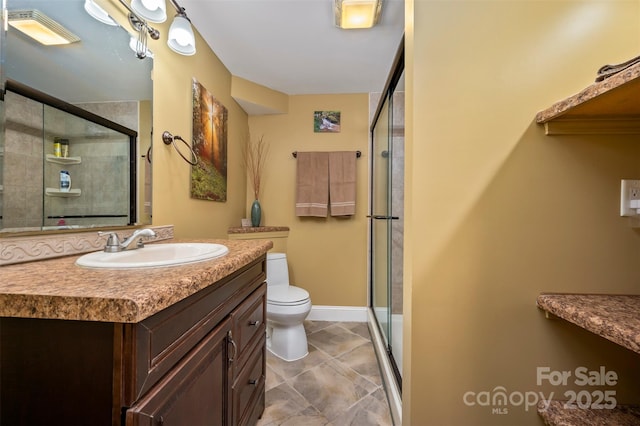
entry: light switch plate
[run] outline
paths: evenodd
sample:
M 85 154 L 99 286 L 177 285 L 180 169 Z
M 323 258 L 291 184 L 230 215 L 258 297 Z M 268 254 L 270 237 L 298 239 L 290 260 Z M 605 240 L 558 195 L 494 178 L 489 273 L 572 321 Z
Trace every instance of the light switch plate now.
M 637 209 L 631 207 L 632 201 L 640 202 L 640 180 L 621 179 L 620 216 L 629 217 L 638 216 Z

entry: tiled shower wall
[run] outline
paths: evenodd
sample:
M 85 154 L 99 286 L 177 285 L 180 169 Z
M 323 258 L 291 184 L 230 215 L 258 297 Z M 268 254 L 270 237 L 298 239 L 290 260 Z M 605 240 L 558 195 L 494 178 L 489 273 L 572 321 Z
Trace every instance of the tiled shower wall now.
M 38 229 L 42 226 L 43 208 L 43 153 L 42 142 L 43 132 L 42 128 L 43 114 L 42 104 L 8 91 L 5 96 L 5 142 L 3 162 L 3 228 L 33 228 Z
M 404 125 L 404 92 L 394 92 L 393 99 L 392 156 L 392 215 L 400 219 L 392 221 L 392 263 L 393 267 L 392 272 L 392 314 L 403 314 L 403 249 L 404 227 L 404 151 L 405 130 Z
M 57 225 L 58 219 L 43 219 L 44 215 L 73 214 L 129 214 L 129 137 L 114 137 L 112 132 L 76 117 L 46 107 L 43 114 L 43 104 L 7 91 L 5 102 L 5 144 L 3 161 L 2 228 L 7 229 L 19 228 L 25 230 Z M 136 102 L 83 104 L 79 106 L 96 114 L 135 130 L 138 126 L 138 108 Z M 53 137 L 70 135 L 70 156 L 82 158 L 82 164 L 62 165 L 44 162 L 45 154 L 53 154 Z M 82 189 L 81 197 L 63 198 L 44 196 L 44 187 L 58 188 L 59 172 L 63 169 L 71 172 L 72 188 Z M 66 225 L 119 225 L 127 222 L 127 218 L 107 219 L 66 219 Z M 104 191 L 109 188 L 122 188 L 122 190 Z

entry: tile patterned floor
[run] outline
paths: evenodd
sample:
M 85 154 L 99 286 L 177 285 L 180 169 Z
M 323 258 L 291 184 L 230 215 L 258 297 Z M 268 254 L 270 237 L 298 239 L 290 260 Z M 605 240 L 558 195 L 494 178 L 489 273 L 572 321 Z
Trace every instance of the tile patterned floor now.
M 361 426 L 379 425 L 384 426 L 391 426 L 392 422 L 386 397 L 382 384 L 377 361 L 366 323 L 311 321 L 305 321 L 305 328 L 308 336 L 309 354 L 302 360 L 291 362 L 283 361 L 267 351 L 266 396 L 266 408 L 257 426 L 310 426 L 323 425 L 340 426 L 344 425 Z

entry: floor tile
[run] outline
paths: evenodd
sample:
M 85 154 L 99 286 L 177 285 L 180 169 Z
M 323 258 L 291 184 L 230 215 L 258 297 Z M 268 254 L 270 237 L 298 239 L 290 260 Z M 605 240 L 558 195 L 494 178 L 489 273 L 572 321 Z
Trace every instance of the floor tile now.
M 377 361 L 366 323 L 344 322 L 305 321 L 305 329 L 307 333 L 309 346 L 309 354 L 301 360 L 287 362 L 267 351 L 266 408 L 257 426 L 368 426 L 372 425 L 391 426 L 392 424 L 387 398 L 383 388 Z
M 262 425 L 281 424 L 289 418 L 304 412 L 311 414 L 316 414 L 319 412 L 313 407 L 311 407 L 309 402 L 294 390 L 288 383 L 283 383 L 278 386 L 266 392 L 265 403 L 266 407 L 262 417 L 258 424 Z
M 334 324 L 308 335 L 308 342 L 314 346 L 334 357 L 350 351 L 356 347 L 370 341 L 357 334 L 353 333 L 334 323 Z

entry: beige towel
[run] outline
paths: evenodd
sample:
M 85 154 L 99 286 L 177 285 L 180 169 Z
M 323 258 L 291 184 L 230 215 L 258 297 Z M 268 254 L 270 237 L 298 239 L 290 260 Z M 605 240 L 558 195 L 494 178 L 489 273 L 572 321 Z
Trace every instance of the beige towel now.
M 332 216 L 347 216 L 355 214 L 356 190 L 356 160 L 357 156 L 355 151 L 343 151 L 339 152 L 329 152 L 329 196 Z
M 329 155 L 325 152 L 297 152 L 297 158 L 296 207 L 296 216 L 307 216 L 326 217 L 328 210 L 328 203 Z

